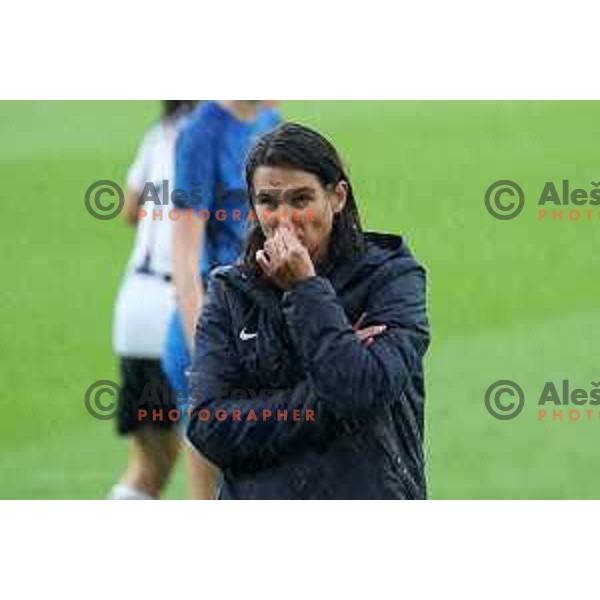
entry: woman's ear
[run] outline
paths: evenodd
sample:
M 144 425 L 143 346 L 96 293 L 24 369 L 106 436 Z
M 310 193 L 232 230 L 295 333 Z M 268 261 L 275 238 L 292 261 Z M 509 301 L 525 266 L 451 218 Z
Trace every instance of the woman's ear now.
M 342 211 L 346 203 L 347 196 L 348 192 L 348 184 L 345 180 L 340 180 L 336 185 L 330 196 L 331 205 L 334 213 L 338 213 Z

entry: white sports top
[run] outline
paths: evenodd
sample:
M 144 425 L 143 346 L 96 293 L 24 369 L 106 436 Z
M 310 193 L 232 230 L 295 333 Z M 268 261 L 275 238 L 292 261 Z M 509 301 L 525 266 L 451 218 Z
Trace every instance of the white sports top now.
M 144 266 L 154 273 L 161 275 L 171 275 L 171 237 L 172 223 L 167 213 L 174 208 L 168 198 L 169 204 L 163 204 L 163 180 L 169 181 L 169 188 L 173 190 L 174 176 L 175 146 L 177 134 L 182 122 L 182 118 L 175 121 L 162 121 L 151 127 L 144 137 L 134 162 L 129 170 L 127 179 L 128 187 L 141 193 L 149 181 L 153 183 L 161 201 L 161 206 L 157 205 L 150 199 L 139 207 L 147 211 L 147 215 L 139 220 L 133 250 L 128 266 L 128 270 L 134 271 Z M 162 219 L 153 219 L 153 212 L 162 212 Z

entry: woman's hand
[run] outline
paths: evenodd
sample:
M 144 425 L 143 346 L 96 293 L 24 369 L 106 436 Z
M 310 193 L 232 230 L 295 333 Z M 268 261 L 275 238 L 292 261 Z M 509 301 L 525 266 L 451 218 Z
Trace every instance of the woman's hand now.
M 366 316 L 366 312 L 363 312 L 355 324 L 353 325 L 353 329 L 361 342 L 368 347 L 373 343 L 376 336 L 382 334 L 387 329 L 387 325 L 378 325 L 368 326 L 364 328 L 360 328 Z
M 296 284 L 315 276 L 315 269 L 307 249 L 301 244 L 289 222 L 284 222 L 277 229 L 272 237 L 266 241 L 262 250 L 257 251 L 256 256 L 257 263 L 263 271 L 280 289 L 287 291 Z

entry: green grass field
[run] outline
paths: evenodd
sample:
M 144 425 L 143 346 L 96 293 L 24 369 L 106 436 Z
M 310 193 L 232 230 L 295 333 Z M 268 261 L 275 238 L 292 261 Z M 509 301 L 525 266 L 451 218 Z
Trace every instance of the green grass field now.
M 316 127 L 331 137 L 346 159 L 367 228 L 402 233 L 429 272 L 429 295 L 433 342 L 427 361 L 427 433 L 428 475 L 431 498 L 600 498 L 600 476 L 596 467 L 600 419 L 589 422 L 537 422 L 537 400 L 545 381 L 572 380 L 572 387 L 590 388 L 590 381 L 600 381 L 598 307 L 600 218 L 592 222 L 538 222 L 536 202 L 546 181 L 571 180 L 572 186 L 590 189 L 590 182 L 600 180 L 600 102 L 284 102 L 283 116 Z M 134 235 L 120 220 L 96 221 L 85 210 L 83 199 L 88 184 L 101 178 L 122 181 L 142 133 L 158 112 L 157 102 L 1 102 L 0 107 L 0 171 L 5 209 L 2 228 L 1 347 L 2 418 L 0 422 L 0 498 L 45 499 L 102 498 L 125 465 L 126 442 L 116 437 L 113 422 L 93 420 L 84 407 L 84 391 L 96 379 L 117 379 L 116 361 L 111 353 L 111 310 Z M 518 181 L 528 198 L 524 211 L 515 220 L 498 222 L 487 213 L 482 200 L 487 186 L 500 178 Z M 483 400 L 487 386 L 499 379 L 516 380 L 528 398 L 522 413 L 515 420 L 497 421 L 486 412 Z M 179 467 L 166 498 L 184 498 L 184 480 Z

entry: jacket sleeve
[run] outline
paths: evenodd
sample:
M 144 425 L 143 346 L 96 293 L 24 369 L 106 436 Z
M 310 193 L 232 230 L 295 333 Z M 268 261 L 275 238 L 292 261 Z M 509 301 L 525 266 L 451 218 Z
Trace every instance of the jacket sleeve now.
M 330 282 L 322 277 L 314 277 L 298 285 L 284 295 L 284 313 L 296 347 L 305 363 L 309 381 L 321 403 L 323 411 L 337 419 L 355 419 L 367 416 L 370 412 L 395 402 L 401 403 L 401 409 L 410 410 L 405 390 L 415 374 L 422 374 L 421 362 L 429 343 L 429 328 L 426 315 L 425 272 L 413 259 L 388 262 L 381 270 L 369 287 L 365 325 L 387 324 L 387 330 L 375 338 L 374 343 L 367 347 L 359 341 Z
M 303 381 L 293 388 L 272 393 L 259 391 L 251 397 L 239 399 L 231 391 L 237 387 L 242 389 L 245 383 L 240 380 L 241 366 L 238 360 L 222 282 L 211 276 L 208 288 L 204 309 L 195 334 L 196 348 L 190 374 L 192 409 L 187 435 L 194 447 L 209 460 L 222 469 L 253 470 L 284 459 L 287 453 L 292 451 L 297 444 L 318 444 L 324 437 L 325 422 L 321 419 L 315 395 L 309 382 Z M 288 412 L 285 420 L 276 418 L 278 410 Z M 200 411 L 207 409 L 210 418 L 199 419 Z M 225 411 L 226 418 L 219 420 L 217 416 L 218 411 Z M 299 420 L 294 420 L 294 410 L 301 411 Z M 307 419 L 307 410 L 313 410 L 313 420 Z M 263 411 L 271 411 L 271 417 L 263 418 Z M 233 410 L 239 411 L 237 420 L 233 419 Z

